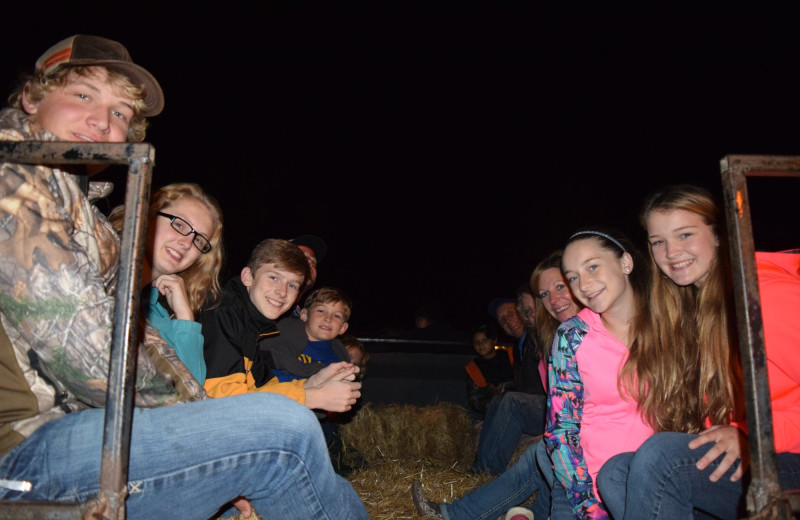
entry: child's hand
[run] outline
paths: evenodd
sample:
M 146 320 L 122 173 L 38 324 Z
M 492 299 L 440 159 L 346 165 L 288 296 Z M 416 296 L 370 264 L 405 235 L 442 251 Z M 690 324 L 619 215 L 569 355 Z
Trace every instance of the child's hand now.
M 232 502 L 232 503 L 240 513 L 241 518 L 250 518 L 253 511 L 250 502 L 245 498 L 240 496 Z
M 342 368 L 329 370 L 332 365 L 318 372 L 315 376 L 326 371 L 333 372 L 333 375 L 313 387 L 308 384 L 311 378 L 306 383 L 306 406 L 311 409 L 319 409 L 334 412 L 344 412 L 349 411 L 361 395 L 361 383 L 350 380 L 354 374 L 354 366 L 349 363 L 338 363 L 334 365 L 349 365 Z
M 161 275 L 155 280 L 153 284 L 161 294 L 165 296 L 177 319 L 185 320 L 194 321 L 194 315 L 189 302 L 183 278 L 176 275 Z
M 326 381 L 344 371 L 348 373 L 343 378 L 348 381 L 355 381 L 355 374 L 360 370 L 359 367 L 351 363 L 342 361 L 342 362 L 333 363 L 325 367 L 307 379 L 304 385 L 305 388 L 309 388 L 318 386 L 322 384 Z
M 709 477 L 712 482 L 716 482 L 740 458 L 740 464 L 730 478 L 732 482 L 740 479 L 749 465 L 749 447 L 748 440 L 740 430 L 733 426 L 714 426 L 698 434 L 697 438 L 693 439 L 689 444 L 690 449 L 695 449 L 709 442 L 715 443 L 701 459 L 697 462 L 696 466 L 699 470 L 703 470 L 720 456 L 724 455 L 717 468 Z

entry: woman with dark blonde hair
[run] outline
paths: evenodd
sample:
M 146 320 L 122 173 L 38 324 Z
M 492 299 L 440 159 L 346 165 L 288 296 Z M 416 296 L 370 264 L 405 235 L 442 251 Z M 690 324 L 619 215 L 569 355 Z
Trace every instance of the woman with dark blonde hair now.
M 163 187 L 152 195 L 149 209 L 146 253 L 143 265 L 142 279 L 144 284 L 151 286 L 148 296 L 147 320 L 175 350 L 181 360 L 202 386 L 205 379 L 206 367 L 203 355 L 203 337 L 200 323 L 194 319 L 206 303 L 215 304 L 220 292 L 219 275 L 223 260 L 222 233 L 222 213 L 217 202 L 194 183 L 175 183 Z M 109 218 L 117 230 L 121 231 L 124 207 L 114 208 Z
M 541 304 L 536 306 L 536 323 L 539 339 L 542 350 L 541 354 L 545 363 L 550 354 L 553 339 L 560 323 L 573 316 L 582 308 L 581 304 L 575 300 L 561 270 L 562 250 L 555 250 L 538 263 L 530 277 L 530 286 L 533 293 L 539 297 Z M 546 380 L 546 368 L 543 376 Z
M 741 371 L 738 362 L 738 349 L 726 237 L 718 206 L 708 191 L 692 185 L 676 185 L 661 190 L 646 199 L 640 219 L 647 231 L 652 265 L 656 274 L 652 280 L 651 319 L 658 325 L 656 348 L 638 353 L 625 368 L 625 386 L 637 400 L 644 416 L 659 430 L 634 453 L 625 453 L 610 460 L 601 471 L 599 488 L 614 518 L 690 518 L 697 510 L 717 518 L 737 518 L 744 514 L 745 473 L 749 464 L 747 433 L 736 424 L 744 418 Z M 783 489 L 800 488 L 800 365 L 796 354 L 800 339 L 800 331 L 793 322 L 800 303 L 800 254 L 780 253 L 756 253 L 756 258 L 773 418 L 773 430 L 778 463 L 778 478 Z

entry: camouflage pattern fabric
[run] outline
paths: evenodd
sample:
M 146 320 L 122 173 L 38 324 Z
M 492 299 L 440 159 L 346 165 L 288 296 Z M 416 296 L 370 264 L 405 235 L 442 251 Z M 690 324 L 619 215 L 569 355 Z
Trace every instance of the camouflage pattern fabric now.
M 95 407 L 104 407 L 114 312 L 114 298 L 120 246 L 118 237 L 104 216 L 91 204 L 70 175 L 56 168 L 5 163 L 0 166 L 0 314 L 3 326 L 22 365 L 28 359 L 38 359 L 36 370 L 53 388 L 38 407 L 43 414 L 57 394 L 59 402 L 71 409 L 84 407 L 79 403 Z M 207 398 L 205 392 L 154 328 L 147 326 L 139 349 L 136 388 L 136 406 L 151 407 Z M 24 113 L 15 109 L 5 109 L 0 114 L 0 140 L 56 140 L 52 134 L 31 128 Z M 31 377 L 26 375 L 31 389 L 39 396 Z

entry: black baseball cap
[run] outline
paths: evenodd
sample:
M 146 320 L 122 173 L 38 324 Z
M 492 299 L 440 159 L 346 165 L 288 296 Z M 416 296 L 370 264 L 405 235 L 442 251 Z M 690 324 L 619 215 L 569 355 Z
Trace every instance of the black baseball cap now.
M 326 243 L 318 236 L 311 234 L 304 234 L 290 240 L 292 242 L 298 246 L 305 246 L 311 249 L 314 253 L 317 263 L 320 263 L 324 257 L 327 251 Z

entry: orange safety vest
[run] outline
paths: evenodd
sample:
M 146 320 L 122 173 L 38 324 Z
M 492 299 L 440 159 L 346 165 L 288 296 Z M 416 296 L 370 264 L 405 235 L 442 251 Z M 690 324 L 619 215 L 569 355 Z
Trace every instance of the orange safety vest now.
M 477 364 L 474 360 L 465 365 L 465 369 L 472 380 L 478 387 L 485 387 L 488 383 Z M 495 346 L 495 350 L 503 350 L 507 352 L 512 368 L 514 364 L 514 360 L 513 349 L 509 347 L 499 346 Z

